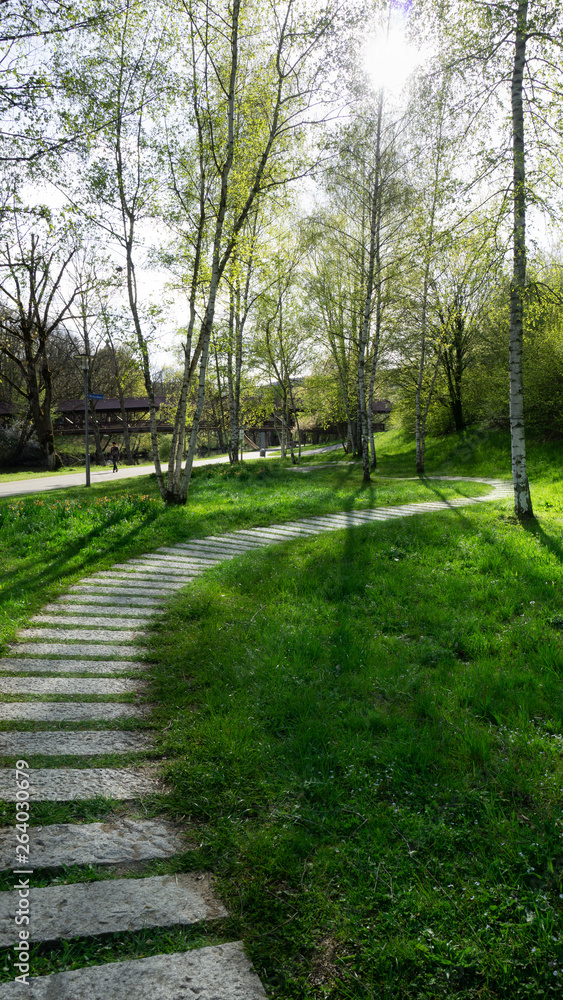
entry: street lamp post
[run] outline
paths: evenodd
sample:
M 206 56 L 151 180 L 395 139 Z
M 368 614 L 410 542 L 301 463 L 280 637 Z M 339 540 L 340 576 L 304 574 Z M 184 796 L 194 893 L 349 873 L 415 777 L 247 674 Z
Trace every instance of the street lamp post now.
M 89 423 L 88 400 L 88 377 L 90 356 L 86 353 L 74 356 L 79 362 L 84 373 L 84 395 L 85 417 L 85 433 L 86 455 L 86 487 L 90 487 L 90 466 L 89 443 Z

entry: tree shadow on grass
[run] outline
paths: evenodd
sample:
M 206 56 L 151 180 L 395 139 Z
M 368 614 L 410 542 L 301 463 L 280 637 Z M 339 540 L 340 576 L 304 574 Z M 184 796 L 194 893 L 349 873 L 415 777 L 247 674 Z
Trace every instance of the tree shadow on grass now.
M 97 552 L 83 552 L 92 542 L 106 533 L 108 529 L 122 520 L 121 514 L 117 513 L 102 524 L 62 545 L 61 550 L 55 558 L 47 563 L 39 561 L 31 567 L 25 565 L 19 573 L 11 575 L 10 581 L 2 589 L 2 601 L 7 603 L 21 598 L 22 592 L 40 596 L 43 603 L 47 597 L 51 588 L 64 577 L 67 584 L 94 568 L 106 568 L 104 555 Z M 136 536 L 159 517 L 159 513 L 149 515 L 115 542 L 111 551 L 112 561 L 119 561 L 120 552 L 129 550 Z
M 461 508 L 452 503 L 453 500 L 466 498 L 461 494 L 457 497 L 447 496 L 442 487 L 442 489 L 433 481 L 421 478 L 420 482 L 427 487 L 429 494 L 427 500 L 421 497 L 414 500 L 398 501 L 395 503 L 386 503 L 385 506 L 390 508 L 410 506 L 438 500 L 446 504 L 448 509 L 456 513 L 459 517 L 461 514 Z M 347 512 L 362 513 L 363 509 L 354 506 L 355 498 L 364 495 L 366 488 L 370 489 L 373 502 L 377 503 L 377 488 L 378 484 L 375 480 L 371 485 L 367 484 L 362 484 L 343 506 L 343 510 Z M 452 483 L 448 481 L 448 485 L 451 489 Z M 422 509 L 420 513 L 425 513 Z
M 542 545 L 544 545 L 555 558 L 561 563 L 563 563 L 563 547 L 559 541 L 551 535 L 548 534 L 537 519 L 535 518 L 528 520 L 524 520 L 520 522 L 523 529 L 530 534 L 534 535 Z
M 471 500 L 480 498 L 478 497 L 467 496 L 461 493 L 456 497 L 449 497 L 445 495 L 444 490 L 439 487 L 434 480 L 421 478 L 421 482 L 428 488 L 429 492 L 434 496 L 429 499 L 439 500 L 447 505 L 449 509 L 459 514 L 460 512 L 460 507 L 456 506 L 452 503 L 453 500 L 462 499 L 466 499 Z M 452 482 L 448 480 L 448 486 L 452 487 Z

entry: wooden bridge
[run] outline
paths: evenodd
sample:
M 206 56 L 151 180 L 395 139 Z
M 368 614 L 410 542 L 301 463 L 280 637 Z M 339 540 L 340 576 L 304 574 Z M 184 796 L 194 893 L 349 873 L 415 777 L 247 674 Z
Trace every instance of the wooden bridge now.
M 123 409 L 118 398 L 91 401 L 90 416 L 93 408 L 100 433 L 117 436 L 123 433 L 124 425 L 124 410 L 127 427 L 130 433 L 145 433 L 150 431 L 150 411 L 148 397 L 125 398 Z M 84 434 L 84 399 L 59 402 L 58 407 L 58 415 L 55 420 L 55 430 L 58 434 L 69 435 L 77 435 Z M 157 416 L 157 430 L 163 432 L 172 432 L 173 426 L 166 414 L 159 417 L 159 412 L 166 403 L 166 396 L 155 396 L 155 408 Z M 90 434 L 93 430 L 89 425 Z

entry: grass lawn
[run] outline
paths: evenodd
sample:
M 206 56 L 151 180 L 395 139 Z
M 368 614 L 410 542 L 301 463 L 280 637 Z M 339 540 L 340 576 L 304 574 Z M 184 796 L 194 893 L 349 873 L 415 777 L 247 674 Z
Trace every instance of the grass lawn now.
M 533 998 L 559 995 L 563 970 L 563 821 L 561 817 L 563 710 L 562 524 L 551 518 L 524 530 L 501 504 L 491 508 L 432 515 L 331 534 L 249 554 L 213 570 L 175 600 L 151 641 L 156 668 L 151 691 L 165 754 L 177 761 L 168 769 L 174 791 L 169 807 L 176 816 L 195 824 L 200 845 L 186 860 L 187 869 L 209 868 L 221 878 L 220 889 L 272 1000 L 291 998 Z
M 0 532 L 3 572 L 0 584 L 0 642 L 5 644 L 28 617 L 72 582 L 89 573 L 178 540 L 226 532 L 235 528 L 276 523 L 299 517 L 374 506 L 484 493 L 488 490 L 479 484 L 375 481 L 368 489 L 361 484 L 361 469 L 353 464 L 302 474 L 294 472 L 289 461 L 273 460 L 269 462 L 205 466 L 194 470 L 188 506 L 177 508 L 166 507 L 160 499 L 154 475 L 57 491 L 21 498 L 0 499 Z
M 172 795 L 143 801 L 143 816 L 169 811 L 193 834 L 193 849 L 149 872 L 213 870 L 231 917 L 210 927 L 116 935 L 34 948 L 33 974 L 243 938 L 271 1000 L 423 1000 L 437 997 L 500 1000 L 557 996 L 563 976 L 563 823 L 561 819 L 563 624 L 563 477 L 560 444 L 531 444 L 529 464 L 536 521 L 524 528 L 513 519 L 509 503 L 424 515 L 277 545 L 214 568 L 173 600 L 150 638 L 155 662 L 148 693 Z M 420 480 L 414 473 L 414 445 L 394 432 L 378 435 L 378 473 L 370 487 L 361 484 L 361 467 L 338 452 L 306 457 L 304 464 L 330 466 L 299 473 L 283 461 L 197 468 L 187 507 L 167 509 L 158 498 L 154 476 L 0 502 L 0 534 L 4 571 L 0 593 L 0 636 L 5 644 L 34 611 L 80 577 L 166 543 L 323 513 L 487 492 L 478 484 Z M 507 435 L 470 432 L 427 444 L 428 475 L 511 476 Z M 125 805 L 98 800 L 90 803 L 36 803 L 35 824 L 101 819 Z M 61 873 L 61 882 L 111 877 L 113 873 L 72 868 Z M 79 760 L 35 760 L 34 764 L 85 766 Z M 89 764 L 113 765 L 112 755 Z M 139 728 L 131 719 L 113 727 Z
M 24 480 L 48 478 L 80 472 L 84 472 L 84 467 L 80 468 L 75 466 L 61 468 L 55 472 L 43 470 L 41 471 L 35 471 L 6 472 L 0 473 L 0 483 L 9 482 L 16 482 Z

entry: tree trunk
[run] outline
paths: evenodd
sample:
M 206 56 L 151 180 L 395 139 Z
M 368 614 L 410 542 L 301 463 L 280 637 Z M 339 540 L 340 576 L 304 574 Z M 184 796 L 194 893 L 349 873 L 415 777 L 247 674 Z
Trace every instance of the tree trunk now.
M 240 372 L 237 380 L 238 346 L 235 342 L 235 310 L 234 291 L 231 286 L 229 300 L 228 342 L 227 357 L 227 388 L 229 408 L 230 441 L 229 456 L 231 464 L 239 460 L 240 433 L 237 386 L 240 389 Z M 235 361 L 235 367 L 233 371 L 233 357 Z
M 216 296 L 220 278 L 217 241 L 217 252 L 215 256 L 211 279 L 210 289 L 206 312 L 202 324 L 202 336 L 200 341 L 202 345 L 199 368 L 198 392 L 196 410 L 193 417 L 192 426 L 184 470 L 179 483 L 174 485 L 173 490 L 167 492 L 166 501 L 172 503 L 185 504 L 189 488 L 196 448 L 198 431 L 205 401 L 205 383 L 212 328 L 214 319 Z
M 421 327 L 420 360 L 415 402 L 416 471 L 420 475 L 424 474 L 425 438 L 426 422 L 438 370 L 438 365 L 441 355 L 439 349 L 425 406 L 422 405 L 422 395 L 427 349 L 429 295 L 431 284 L 431 269 L 433 248 L 436 240 L 436 217 L 438 206 L 442 159 L 444 151 L 444 109 L 447 98 L 446 88 L 444 84 L 440 96 L 438 130 L 436 138 L 436 155 L 431 200 L 430 216 L 428 226 L 428 236 L 426 241 L 421 310 Z
M 55 447 L 54 436 L 51 414 L 52 388 L 52 379 L 45 351 L 44 343 L 41 350 L 43 364 L 41 373 L 43 378 L 44 390 L 44 395 L 42 403 L 40 403 L 38 389 L 31 403 L 32 413 L 39 444 L 44 452 L 48 469 L 53 472 L 62 467 L 62 460 Z M 36 386 L 35 372 L 34 368 L 34 382 Z
M 416 472 L 420 475 L 424 474 L 425 429 L 425 422 L 422 417 L 422 392 L 426 355 L 426 317 L 428 290 L 428 274 L 425 273 L 423 292 L 421 327 L 421 339 L 419 369 L 415 399 L 415 431 L 416 453 Z
M 118 395 L 122 419 L 124 448 L 125 448 L 126 460 L 128 464 L 132 464 L 133 460 L 129 430 L 127 412 L 125 406 L 125 399 L 122 387 L 118 379 Z
M 523 100 L 523 80 L 527 34 L 528 0 L 519 0 L 518 5 L 511 95 L 513 146 L 513 273 L 510 291 L 510 321 L 509 356 L 511 450 L 515 513 L 519 519 L 533 518 L 533 513 L 526 464 L 522 365 L 524 300 L 526 285 L 526 190 Z
M 9 456 L 9 461 L 17 465 L 21 458 L 25 446 L 33 432 L 33 425 L 30 420 L 31 413 L 28 411 L 26 417 L 22 419 L 21 426 L 17 441 L 11 450 Z
M 89 423 L 92 428 L 95 442 L 96 454 L 96 463 L 100 465 L 106 465 L 100 433 L 95 407 L 95 401 L 93 400 L 89 402 L 90 418 Z
M 453 344 L 444 348 L 442 355 L 442 364 L 445 370 L 448 390 L 449 405 L 454 426 L 456 431 L 464 431 L 466 424 L 463 410 L 462 393 L 462 383 L 464 367 L 464 319 L 460 312 L 455 310 L 453 321 L 447 324 L 446 338 L 453 338 Z M 446 323 L 442 323 L 443 329 Z
M 382 301 L 381 274 L 381 225 L 383 186 L 381 164 L 382 159 L 381 146 L 382 117 L 383 109 L 384 92 L 382 88 L 379 95 L 377 125 L 375 167 L 376 174 L 374 190 L 377 194 L 376 203 L 374 207 L 375 213 L 374 270 L 375 292 L 375 326 L 373 339 L 372 358 L 368 396 L 367 414 L 368 420 L 368 433 L 371 456 L 370 464 L 372 469 L 376 468 L 377 463 L 373 427 L 373 408 L 375 381 L 378 359 L 381 328 Z M 389 9 L 389 21 L 391 14 L 391 3 Z
M 225 416 L 224 412 L 223 397 L 223 391 L 221 383 L 220 372 L 218 360 L 218 356 L 216 348 L 214 346 L 214 353 L 215 357 L 217 381 L 219 400 L 220 419 L 217 424 L 220 454 L 223 454 L 228 449 L 225 444 L 226 434 Z
M 337 372 L 343 399 L 347 425 L 347 443 L 344 449 L 347 454 L 354 454 L 355 448 L 355 432 L 352 418 L 350 410 L 350 403 L 347 383 L 348 371 L 344 349 L 342 351 L 342 357 L 340 357 L 337 343 L 335 337 L 330 337 L 330 346 L 332 355 L 335 362 Z
M 116 350 L 109 329 L 106 329 L 107 339 L 106 343 L 112 355 L 115 378 L 116 389 L 119 401 L 122 421 L 123 433 L 123 438 L 126 460 L 127 464 L 133 464 L 133 460 L 126 408 L 122 380 L 120 373 Z
M 293 432 L 290 426 L 289 429 L 289 439 L 290 455 L 293 466 L 297 464 L 294 449 L 294 443 Z
M 234 157 L 234 132 L 236 85 L 238 66 L 238 59 L 240 0 L 234 0 L 232 11 L 231 34 L 230 40 L 231 56 L 227 110 L 227 150 L 221 170 L 220 195 L 213 239 L 213 252 L 209 291 L 206 308 L 201 328 L 199 344 L 201 348 L 197 403 L 193 419 L 186 461 L 182 477 L 172 491 L 168 490 L 166 500 L 172 503 L 186 503 L 195 455 L 198 431 L 205 400 L 205 382 L 210 344 L 214 320 L 217 290 L 229 256 L 221 258 L 221 248 L 227 205 L 228 185 Z

